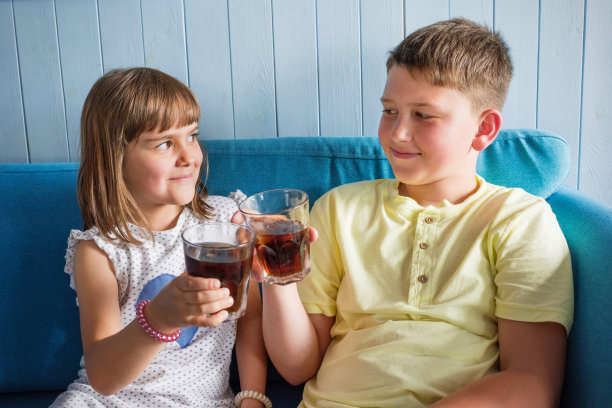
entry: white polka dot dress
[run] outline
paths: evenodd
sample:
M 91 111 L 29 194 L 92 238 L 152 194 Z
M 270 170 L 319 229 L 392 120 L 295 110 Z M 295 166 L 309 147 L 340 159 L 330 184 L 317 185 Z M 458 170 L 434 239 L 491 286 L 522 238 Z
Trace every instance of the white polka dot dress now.
M 83 358 L 77 380 L 70 384 L 67 391 L 59 395 L 51 407 L 205 407 L 233 407 L 233 393 L 229 386 L 229 368 L 236 332 L 236 321 L 227 321 L 214 328 L 192 327 L 182 329 L 181 335 L 177 341 L 165 345 L 143 373 L 128 386 L 111 396 L 103 396 L 95 391 L 89 384 Z M 155 245 L 144 231 L 133 225 L 129 226 L 131 233 L 145 244 L 138 246 L 118 241 L 111 243 L 103 239 L 96 227 L 86 231 L 72 230 L 68 242 L 65 272 L 71 275 L 70 284 L 74 289 L 73 272 L 74 252 L 80 240 L 92 240 L 106 253 L 113 265 L 118 282 L 121 326 L 125 327 L 134 319 L 136 306 L 142 300 L 151 299 L 172 279 L 186 271 L 181 238 L 182 230 L 202 222 L 189 210 L 184 208 L 175 227 L 166 231 L 154 232 Z M 242 192 L 233 195 L 233 199 L 217 196 L 208 197 L 206 202 L 214 208 L 215 216 L 209 221 L 229 221 L 238 208 L 236 202 L 243 198 Z

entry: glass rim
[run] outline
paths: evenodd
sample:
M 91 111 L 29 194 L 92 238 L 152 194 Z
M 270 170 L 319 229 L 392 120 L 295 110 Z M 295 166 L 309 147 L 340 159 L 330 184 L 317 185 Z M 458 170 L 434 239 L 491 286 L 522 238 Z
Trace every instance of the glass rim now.
M 309 200 L 308 194 L 304 191 L 299 189 L 291 188 L 281 188 L 279 189 L 273 189 L 260 192 L 254 194 L 249 196 L 240 202 L 239 207 L 239 212 L 249 215 L 260 215 L 267 216 L 285 213 L 303 205 L 303 204 Z M 243 209 L 243 204 L 247 201 L 252 198 L 266 193 L 278 192 L 283 191 L 287 192 L 294 191 L 301 193 L 305 196 L 300 202 L 292 206 L 289 206 L 281 211 L 261 213 L 254 210 L 250 209 L 251 211 Z
M 216 246 L 215 248 L 219 250 L 225 250 L 242 248 L 252 244 L 255 241 L 256 233 L 253 229 L 246 225 L 242 224 L 238 224 L 230 222 L 212 221 L 198 224 L 188 227 L 182 231 L 181 236 L 182 241 L 187 244 L 196 247 L 207 247 L 207 243 L 201 244 L 195 243 L 185 237 L 185 233 L 190 230 L 200 227 L 210 225 L 208 226 L 221 225 L 231 225 L 236 227 L 236 229 L 242 228 L 251 232 L 251 238 L 246 241 L 246 242 L 238 244 L 229 244 L 222 246 Z

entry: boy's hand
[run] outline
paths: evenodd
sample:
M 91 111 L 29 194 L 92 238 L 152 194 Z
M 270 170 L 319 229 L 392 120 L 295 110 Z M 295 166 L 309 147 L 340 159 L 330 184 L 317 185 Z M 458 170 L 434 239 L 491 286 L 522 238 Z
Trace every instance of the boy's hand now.
M 252 268 L 251 273 L 251 277 L 259 282 L 264 282 L 264 275 L 263 268 L 258 258 L 256 248 L 254 252 Z M 245 224 L 245 220 L 244 217 L 240 211 L 238 211 L 232 216 L 231 221 L 232 223 L 241 224 Z M 309 237 L 310 244 L 314 242 L 318 239 L 318 231 L 313 227 L 308 227 Z
M 172 333 L 180 327 L 199 326 L 217 326 L 228 318 L 228 313 L 225 309 L 233 305 L 233 300 L 227 288 L 221 288 L 219 280 L 209 278 L 195 277 L 184 273 L 167 284 L 151 302 L 145 310 L 145 316 L 153 328 L 163 333 Z

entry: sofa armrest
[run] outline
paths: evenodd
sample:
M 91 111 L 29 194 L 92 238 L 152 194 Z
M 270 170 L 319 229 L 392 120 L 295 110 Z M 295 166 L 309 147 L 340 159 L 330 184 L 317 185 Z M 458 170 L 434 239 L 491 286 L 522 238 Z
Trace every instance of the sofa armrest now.
M 609 381 L 612 376 L 612 326 L 609 321 L 612 314 L 612 268 L 609 263 L 612 258 L 612 209 L 569 188 L 564 186 L 547 200 L 555 213 L 567 240 L 571 253 L 574 279 L 575 301 L 574 324 L 569 336 L 566 374 L 562 403 L 562 407 L 593 406 L 601 406 L 609 401 L 611 394 Z

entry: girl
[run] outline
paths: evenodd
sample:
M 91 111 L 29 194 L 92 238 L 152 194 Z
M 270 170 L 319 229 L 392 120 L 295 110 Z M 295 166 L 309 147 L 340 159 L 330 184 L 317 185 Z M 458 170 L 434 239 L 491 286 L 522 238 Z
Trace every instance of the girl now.
M 247 407 L 269 406 L 265 391 L 267 361 L 261 333 L 261 301 L 257 285 L 250 285 L 247 313 L 237 321 L 225 321 L 232 298 L 218 280 L 193 277 L 186 274 L 180 233 L 187 227 L 206 221 L 229 221 L 238 208 L 231 198 L 208 195 L 200 180 L 207 167 L 197 136 L 200 112 L 198 102 L 190 90 L 178 80 L 154 69 L 134 68 L 109 72 L 94 84 L 84 104 L 81 122 L 81 165 L 78 178 L 78 197 L 84 223 L 84 231 L 72 230 L 69 238 L 65 268 L 77 293 L 84 353 L 77 379 L 57 398 L 52 407 L 114 406 L 155 407 L 233 407 L 235 403 L 229 384 L 229 366 L 235 341 L 242 392 L 236 396 L 236 405 Z

